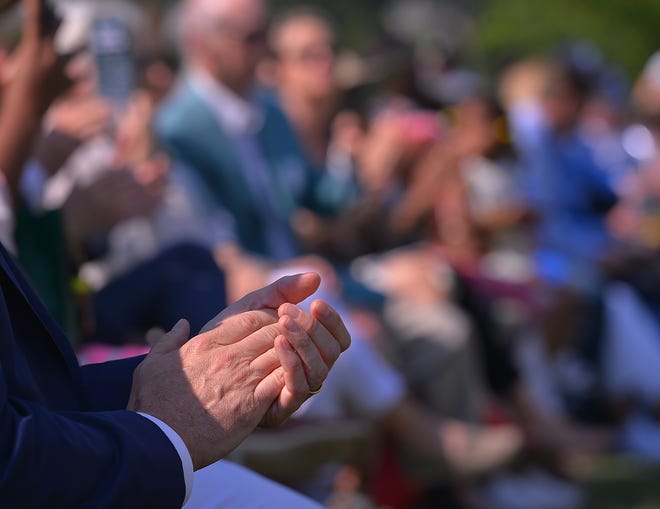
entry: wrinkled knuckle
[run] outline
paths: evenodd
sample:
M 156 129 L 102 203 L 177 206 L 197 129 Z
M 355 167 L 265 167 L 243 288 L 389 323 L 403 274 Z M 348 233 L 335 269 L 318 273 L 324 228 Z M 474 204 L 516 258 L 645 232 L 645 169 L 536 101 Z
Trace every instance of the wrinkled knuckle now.
M 277 310 L 271 309 L 264 309 L 260 310 L 260 312 L 265 314 L 266 315 L 274 322 L 276 322 L 279 318 Z
M 247 330 L 258 330 L 261 326 L 260 320 L 256 314 L 251 312 L 247 312 L 240 316 L 240 325 L 242 329 Z
M 220 365 L 226 367 L 226 369 L 235 369 L 240 363 L 241 357 L 239 353 L 236 349 L 225 349 L 219 359 Z
M 284 385 L 285 383 L 285 374 L 283 369 L 278 369 L 273 373 L 276 384 L 280 385 Z
M 294 355 L 283 357 L 281 360 L 280 358 L 282 366 L 291 371 L 294 372 L 300 371 L 301 372 L 304 370 L 303 365 L 301 360 L 297 354 L 292 354 Z
M 263 330 L 266 335 L 273 341 L 281 334 L 281 331 L 277 324 L 269 324 L 271 325 L 264 326 L 262 330 Z
M 183 345 L 182 350 L 185 354 L 194 356 L 198 356 L 201 352 L 203 346 L 208 336 L 204 335 L 205 336 L 199 336 L 196 338 L 194 338 Z
M 296 351 L 300 356 L 305 357 L 313 355 L 313 351 L 314 347 L 312 341 L 306 335 L 293 333 L 287 331 L 284 335 L 290 342 Z

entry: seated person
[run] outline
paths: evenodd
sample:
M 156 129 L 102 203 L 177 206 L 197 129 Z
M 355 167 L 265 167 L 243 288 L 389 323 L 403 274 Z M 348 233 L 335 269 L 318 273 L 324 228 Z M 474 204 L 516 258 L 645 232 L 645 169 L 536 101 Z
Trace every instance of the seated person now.
M 67 341 L 7 252 L 0 246 L 0 326 L 3 330 L 0 346 L 0 448 L 3 452 L 0 464 L 0 497 L 5 507 L 181 507 L 190 496 L 194 470 L 200 470 L 228 454 L 258 425 L 272 425 L 281 422 L 322 384 L 330 367 L 351 341 L 339 317 L 324 302 L 316 302 L 312 314 L 303 313 L 292 304 L 309 296 L 319 284 L 318 276 L 309 274 L 287 279 L 254 294 L 214 318 L 191 342 L 187 321 L 180 320 L 170 333 L 160 338 L 148 356 L 115 363 L 80 368 Z M 0 158 L 12 194 L 16 193 L 27 151 L 22 150 L 31 145 L 58 82 L 67 82 L 53 50 L 53 27 L 44 25 L 43 3 L 37 0 L 25 0 L 24 32 L 18 53 L 19 71 L 9 84 L 0 114 L 0 132 L 7 132 L 0 147 Z M 314 505 L 265 483 L 263 491 L 274 495 L 266 501 L 267 507 L 310 507 Z M 234 480 L 249 483 L 252 495 L 258 492 L 259 479 L 234 471 Z M 35 472 L 41 472 L 39 486 L 33 486 Z M 241 507 L 249 507 L 244 496 Z

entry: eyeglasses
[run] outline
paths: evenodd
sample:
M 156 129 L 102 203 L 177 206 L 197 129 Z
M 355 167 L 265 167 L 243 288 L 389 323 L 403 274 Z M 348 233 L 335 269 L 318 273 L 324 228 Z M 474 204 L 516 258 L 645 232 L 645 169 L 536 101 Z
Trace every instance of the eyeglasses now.
M 256 45 L 262 45 L 266 43 L 268 31 L 266 27 L 262 27 L 262 28 L 242 34 L 241 40 L 244 44 L 253 46 Z
M 215 25 L 216 33 L 228 36 L 245 46 L 260 46 L 266 44 L 268 31 L 268 27 L 264 25 L 248 31 L 246 31 L 237 26 L 227 22 L 222 22 Z

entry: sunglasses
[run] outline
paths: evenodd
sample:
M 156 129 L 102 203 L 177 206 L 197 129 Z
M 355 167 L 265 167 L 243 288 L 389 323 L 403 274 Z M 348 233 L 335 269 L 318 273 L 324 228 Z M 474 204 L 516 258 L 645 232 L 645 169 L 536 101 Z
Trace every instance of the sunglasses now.
M 218 33 L 222 33 L 227 34 L 244 45 L 251 46 L 265 45 L 267 40 L 268 32 L 268 27 L 264 25 L 250 31 L 246 31 L 229 23 L 221 23 L 215 26 L 218 30 Z

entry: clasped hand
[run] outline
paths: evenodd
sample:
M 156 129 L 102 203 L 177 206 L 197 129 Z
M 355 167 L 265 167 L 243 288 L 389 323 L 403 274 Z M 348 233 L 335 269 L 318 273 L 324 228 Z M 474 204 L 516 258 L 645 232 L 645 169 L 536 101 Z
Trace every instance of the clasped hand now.
M 195 469 L 201 468 L 225 456 L 236 447 L 259 425 L 268 426 L 281 424 L 322 384 L 338 357 L 350 345 L 350 337 L 339 315 L 325 301 L 313 301 L 309 314 L 295 305 L 313 294 L 320 284 L 319 275 L 312 273 L 284 278 L 265 288 L 252 293 L 220 313 L 195 337 L 189 340 L 189 325 L 184 321 L 180 322 L 154 346 L 151 352 L 135 371 L 128 409 L 150 414 L 167 423 L 181 436 L 191 455 Z

